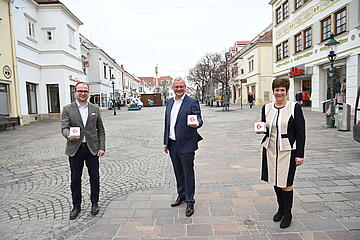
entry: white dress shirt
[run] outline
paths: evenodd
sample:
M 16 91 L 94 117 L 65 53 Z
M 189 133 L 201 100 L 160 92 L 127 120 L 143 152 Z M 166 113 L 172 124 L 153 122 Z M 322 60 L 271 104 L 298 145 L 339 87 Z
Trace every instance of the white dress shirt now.
M 81 106 L 76 100 L 77 105 L 79 109 L 79 110 L 82 120 L 84 127 L 86 126 L 88 115 L 88 101 L 85 106 Z M 84 138 L 82 142 L 86 142 L 85 135 Z
M 170 127 L 169 138 L 173 140 L 176 140 L 175 129 L 175 125 L 180 108 L 182 104 L 183 100 L 185 96 L 185 94 L 178 100 L 176 100 L 174 96 L 174 102 L 171 110 L 170 117 Z

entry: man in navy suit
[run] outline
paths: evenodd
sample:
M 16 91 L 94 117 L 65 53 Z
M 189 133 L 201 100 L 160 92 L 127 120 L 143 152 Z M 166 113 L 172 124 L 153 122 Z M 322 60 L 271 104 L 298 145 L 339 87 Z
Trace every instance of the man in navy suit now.
M 195 99 L 185 94 L 186 88 L 185 81 L 181 79 L 175 79 L 173 82 L 173 90 L 175 94 L 175 97 L 169 100 L 166 105 L 164 135 L 164 152 L 170 154 L 176 178 L 178 197 L 171 205 L 172 207 L 179 206 L 184 201 L 186 202 L 187 206 L 185 213 L 189 218 L 194 212 L 194 199 L 195 187 L 194 164 L 194 160 L 195 152 L 198 148 L 198 143 L 202 138 L 197 131 L 203 124 L 199 102 Z M 188 115 L 196 115 L 198 121 L 193 124 L 188 124 Z

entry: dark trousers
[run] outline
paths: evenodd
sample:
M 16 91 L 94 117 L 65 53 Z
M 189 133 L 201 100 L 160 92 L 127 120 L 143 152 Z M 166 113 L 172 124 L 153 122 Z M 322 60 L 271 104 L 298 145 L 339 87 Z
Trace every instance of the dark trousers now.
M 71 185 L 72 199 L 73 205 L 80 206 L 82 200 L 81 191 L 82 173 L 85 161 L 90 179 L 91 195 L 91 203 L 93 204 L 98 202 L 99 198 L 100 183 L 99 172 L 99 157 L 92 155 L 88 148 L 86 144 L 82 144 L 74 156 L 69 158 L 71 174 Z
M 177 191 L 180 197 L 184 199 L 187 204 L 191 204 L 195 203 L 194 197 L 195 189 L 194 161 L 195 152 L 185 153 L 179 153 L 177 150 L 177 145 L 181 143 L 169 139 L 169 144 L 168 146 L 175 174 L 177 185 Z

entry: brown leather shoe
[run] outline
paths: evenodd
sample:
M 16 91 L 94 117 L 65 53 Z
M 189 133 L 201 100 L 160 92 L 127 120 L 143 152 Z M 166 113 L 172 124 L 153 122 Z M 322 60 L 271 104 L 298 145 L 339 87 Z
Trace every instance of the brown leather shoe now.
M 189 217 L 193 215 L 194 213 L 194 204 L 187 204 L 187 207 L 185 213 L 187 217 Z
M 77 218 L 81 210 L 81 207 L 76 205 L 74 205 L 73 209 L 71 211 L 70 216 L 70 220 L 73 220 Z
M 91 209 L 91 213 L 94 217 L 95 216 L 99 213 L 100 208 L 97 203 L 93 204 L 92 205 Z
M 177 199 L 172 203 L 171 202 L 171 207 L 175 207 L 180 205 L 184 200 L 181 196 L 178 195 Z

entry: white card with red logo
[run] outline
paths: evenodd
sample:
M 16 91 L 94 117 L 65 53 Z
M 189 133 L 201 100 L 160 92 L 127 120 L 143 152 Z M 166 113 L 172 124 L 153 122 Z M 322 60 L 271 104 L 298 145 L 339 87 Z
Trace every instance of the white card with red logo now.
M 199 124 L 197 117 L 197 115 L 188 115 L 187 118 L 187 125 L 194 125 Z
M 255 122 L 254 125 L 254 131 L 257 133 L 262 133 L 266 132 L 266 123 L 264 122 Z
M 73 137 L 80 137 L 80 127 L 70 127 L 70 135 L 68 136 Z

